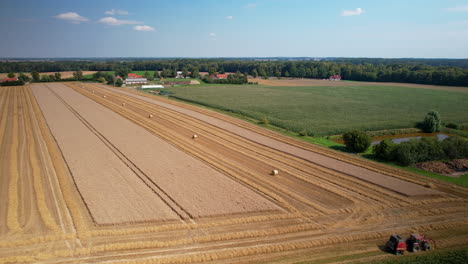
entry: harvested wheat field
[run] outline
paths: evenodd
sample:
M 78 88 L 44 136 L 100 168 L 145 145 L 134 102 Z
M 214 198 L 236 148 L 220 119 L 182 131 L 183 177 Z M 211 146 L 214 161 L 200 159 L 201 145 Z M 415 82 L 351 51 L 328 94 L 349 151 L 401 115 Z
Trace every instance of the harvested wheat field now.
M 73 76 L 74 71 L 63 71 L 57 73 L 60 73 L 62 79 L 74 77 Z M 45 75 L 54 75 L 56 72 L 39 72 L 40 76 Z M 82 71 L 83 75 L 88 75 L 96 73 L 96 71 Z M 0 79 L 5 78 L 7 77 L 8 73 L 0 73 Z M 30 77 L 32 77 L 30 73 L 23 73 Z M 18 75 L 21 73 L 15 73 L 15 74 L 18 78 Z
M 437 248 L 449 248 L 468 244 L 468 192 L 461 187 L 299 141 L 216 112 L 134 91 L 94 84 L 73 82 L 36 84 L 28 86 L 0 88 L 0 204 L 0 263 L 193 263 L 202 262 L 225 263 L 262 263 L 318 260 L 322 263 L 332 263 L 348 259 L 378 259 L 390 256 L 379 248 L 392 233 L 408 234 L 416 231 L 432 236 L 437 242 Z

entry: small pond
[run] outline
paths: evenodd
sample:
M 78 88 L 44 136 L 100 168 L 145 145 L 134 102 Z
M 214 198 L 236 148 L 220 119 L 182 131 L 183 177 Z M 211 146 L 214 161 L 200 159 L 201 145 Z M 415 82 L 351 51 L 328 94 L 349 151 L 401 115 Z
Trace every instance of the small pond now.
M 410 134 L 388 135 L 384 136 L 372 137 L 372 141 L 371 146 L 376 145 L 385 139 L 391 139 L 394 143 L 398 144 L 402 142 L 409 141 L 412 139 L 418 139 L 422 137 L 437 137 L 438 140 L 442 140 L 452 135 L 445 133 L 410 133 Z M 344 141 L 341 139 L 334 140 L 334 141 L 340 144 L 344 144 Z

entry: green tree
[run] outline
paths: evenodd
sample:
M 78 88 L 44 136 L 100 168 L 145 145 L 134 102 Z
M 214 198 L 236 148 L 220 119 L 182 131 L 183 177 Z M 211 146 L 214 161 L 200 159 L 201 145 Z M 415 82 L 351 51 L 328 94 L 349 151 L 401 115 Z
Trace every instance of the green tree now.
M 49 82 L 53 81 L 50 76 L 50 75 L 45 74 L 43 75 L 42 75 L 40 80 L 43 82 Z
M 82 71 L 75 71 L 74 73 L 73 71 L 73 76 L 75 80 L 81 80 L 83 79 L 83 75 Z
M 216 67 L 210 67 L 208 70 L 208 74 L 209 76 L 217 74 L 216 73 Z
M 155 71 L 154 74 L 154 79 L 158 79 L 161 78 L 160 73 L 159 75 L 159 71 Z
M 392 153 L 393 155 L 393 150 L 395 146 L 395 144 L 389 139 L 384 139 L 378 144 L 373 147 L 373 152 L 375 156 L 379 159 L 387 161 L 391 161 L 393 158 Z
M 25 83 L 30 81 L 30 77 L 22 73 L 20 73 L 18 77 L 18 80 L 23 82 Z
M 119 79 L 116 79 L 115 85 L 118 87 L 121 87 L 123 84 L 123 82 L 121 78 L 117 78 Z
M 36 82 L 40 81 L 40 76 L 38 72 L 32 72 L 31 75 L 34 81 Z
M 15 76 L 15 74 L 11 72 L 10 73 L 9 72 L 7 76 L 9 77 L 7 78 L 14 78 Z
M 61 79 L 61 73 L 57 72 L 55 73 L 54 74 L 54 78 L 56 81 L 60 81 Z
M 362 131 L 358 131 L 354 130 L 346 133 L 343 135 L 343 139 L 346 146 L 348 150 L 359 153 L 366 151 L 370 146 L 371 144 L 371 137 L 366 134 L 366 133 Z
M 183 68 L 182 73 L 184 77 L 185 78 L 189 77 L 189 73 L 187 68 Z
M 108 83 L 107 82 L 107 81 L 104 77 L 100 77 L 96 80 L 104 84 Z
M 193 78 L 200 78 L 199 70 L 198 68 L 194 68 L 191 73 L 190 77 Z
M 220 75 L 221 74 L 225 74 L 225 71 L 223 67 L 222 66 L 219 70 Z
M 147 71 L 145 71 L 144 76 L 144 78 L 148 79 L 146 80 L 151 80 L 151 74 Z
M 258 76 L 258 73 L 256 69 L 253 69 L 252 72 L 252 77 L 255 78 Z
M 121 76 L 122 78 L 126 78 L 131 71 L 131 69 L 127 67 L 120 67 L 115 69 L 115 73 L 117 76 Z
M 429 112 L 428 113 L 424 119 L 423 123 L 422 124 L 423 131 L 427 133 L 431 133 L 439 131 L 441 120 L 440 121 L 440 116 L 438 112 L 433 110 Z

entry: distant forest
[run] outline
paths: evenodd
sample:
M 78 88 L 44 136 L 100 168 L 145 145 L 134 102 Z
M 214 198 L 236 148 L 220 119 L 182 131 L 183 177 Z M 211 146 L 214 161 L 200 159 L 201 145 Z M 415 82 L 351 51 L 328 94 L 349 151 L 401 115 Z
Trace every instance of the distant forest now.
M 309 60 L 305 58 L 297 59 L 266 58 L 273 61 L 261 61 L 257 58 L 231 59 L 170 59 L 146 60 L 119 60 L 115 58 L 106 61 L 99 60 L 81 60 L 31 61 L 0 61 L 0 72 L 45 72 L 68 71 L 110 71 L 125 68 L 134 71 L 161 71 L 165 69 L 207 72 L 238 72 L 266 78 L 271 77 L 284 77 L 317 78 L 323 79 L 333 75 L 341 75 L 344 80 L 384 82 L 396 82 L 458 86 L 468 86 L 468 60 L 444 59 L 377 59 L 355 58 L 327 58 L 320 61 Z

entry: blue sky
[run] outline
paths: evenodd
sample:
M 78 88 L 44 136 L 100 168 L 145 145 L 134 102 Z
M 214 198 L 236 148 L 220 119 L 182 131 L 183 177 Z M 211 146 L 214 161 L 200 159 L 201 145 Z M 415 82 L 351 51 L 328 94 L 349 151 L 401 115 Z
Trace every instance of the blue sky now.
M 382 57 L 397 58 L 404 57 L 427 58 L 468 58 L 468 0 L 403 0 L 322 1 L 310 0 L 260 0 L 256 1 L 232 0 L 163 0 L 141 1 L 107 0 L 81 1 L 51 0 L 0 0 L 0 57 L 261 57 L 284 56 L 333 57 Z

